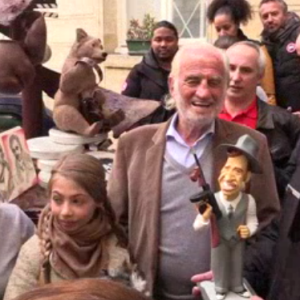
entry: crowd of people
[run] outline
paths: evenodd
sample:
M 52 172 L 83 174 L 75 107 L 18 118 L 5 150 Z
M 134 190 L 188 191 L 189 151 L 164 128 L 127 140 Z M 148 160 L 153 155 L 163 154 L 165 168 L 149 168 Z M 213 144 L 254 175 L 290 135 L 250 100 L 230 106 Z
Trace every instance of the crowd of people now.
M 214 279 L 215 287 L 215 299 L 222 300 L 232 291 L 247 299 L 286 300 L 300 300 L 300 292 L 298 258 L 300 246 L 300 100 L 298 90 L 300 83 L 300 17 L 289 10 L 284 0 L 260 0 L 259 13 L 263 29 L 261 41 L 251 40 L 243 33 L 241 26 L 251 22 L 252 12 L 250 3 L 246 0 L 212 0 L 207 11 L 208 21 L 215 27 L 218 38 L 215 43 L 195 42 L 179 47 L 179 35 L 175 26 L 167 21 L 160 21 L 154 26 L 150 50 L 131 71 L 123 86 L 122 94 L 138 98 L 157 100 L 162 104 L 156 111 L 119 138 L 112 171 L 107 185 L 104 170 L 99 160 L 86 154 L 70 154 L 60 159 L 53 169 L 48 188 L 49 203 L 42 211 L 35 233 L 33 223 L 16 205 L 0 204 L 0 232 L 4 234 L 1 245 L 0 296 L 3 300 L 22 299 L 86 299 L 127 299 L 184 300 L 203 299 L 197 284 Z M 207 201 L 214 194 L 222 215 L 220 219 L 209 203 L 191 204 L 195 194 Z M 240 271 L 228 271 L 224 251 L 228 258 L 236 246 L 240 254 L 230 259 L 230 264 L 237 265 Z M 241 271 L 257 295 L 251 295 L 241 281 Z M 193 224 L 195 219 L 200 230 L 195 230 Z M 218 151 L 226 145 L 228 152 Z M 242 154 L 238 148 L 237 144 L 242 144 Z M 198 181 L 193 179 L 198 169 Z

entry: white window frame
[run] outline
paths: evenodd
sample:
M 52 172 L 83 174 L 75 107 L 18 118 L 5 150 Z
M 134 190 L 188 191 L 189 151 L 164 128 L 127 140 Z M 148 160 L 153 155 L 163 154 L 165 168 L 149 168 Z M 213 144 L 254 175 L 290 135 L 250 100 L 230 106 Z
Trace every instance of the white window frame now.
M 208 4 L 208 0 L 201 0 L 201 4 L 200 2 L 201 7 L 200 12 L 201 10 L 200 27 L 200 37 L 194 38 L 180 38 L 180 44 L 184 44 L 192 41 L 201 40 L 207 40 L 207 27 L 206 12 L 206 8 Z M 175 0 L 161 0 L 161 15 L 162 19 L 166 19 L 172 21 L 173 17 L 173 1 Z

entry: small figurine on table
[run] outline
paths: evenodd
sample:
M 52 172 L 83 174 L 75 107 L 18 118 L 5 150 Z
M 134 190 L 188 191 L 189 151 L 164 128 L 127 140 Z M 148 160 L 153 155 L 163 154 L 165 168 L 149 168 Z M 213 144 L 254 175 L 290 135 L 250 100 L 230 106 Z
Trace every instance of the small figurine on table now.
M 211 254 L 211 266 L 214 277 L 216 299 L 220 300 L 225 299 L 226 295 L 231 291 L 243 298 L 249 298 L 250 294 L 243 284 L 242 274 L 245 239 L 249 238 L 257 231 L 258 221 L 256 214 L 256 204 L 254 198 L 249 194 L 243 193 L 246 183 L 251 179 L 251 173 L 261 173 L 261 169 L 257 160 L 258 146 L 257 142 L 248 135 L 244 135 L 240 137 L 235 145 L 222 144 L 220 147 L 227 149 L 227 160 L 221 171 L 218 179 L 220 187 L 220 191 L 215 194 L 216 201 L 222 213 L 222 217 L 218 219 L 213 217 L 212 207 L 206 203 L 206 208 L 202 214 L 197 215 L 193 225 L 195 230 L 200 230 L 211 223 L 215 222 L 215 224 L 211 224 L 212 232 L 212 241 L 218 241 L 213 243 Z

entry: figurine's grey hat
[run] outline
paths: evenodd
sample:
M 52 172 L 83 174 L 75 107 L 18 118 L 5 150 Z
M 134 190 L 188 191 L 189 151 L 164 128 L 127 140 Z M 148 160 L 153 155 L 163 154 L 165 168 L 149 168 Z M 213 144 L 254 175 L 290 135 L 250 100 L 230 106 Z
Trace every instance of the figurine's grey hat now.
M 251 136 L 247 134 L 242 136 L 241 136 L 234 145 L 230 144 L 222 144 L 218 147 L 225 149 L 230 152 L 230 150 L 236 150 L 242 152 L 247 158 L 249 162 L 251 172 L 256 173 L 262 173 L 262 171 L 259 163 L 256 157 L 258 156 L 259 146 L 256 140 L 251 137 Z

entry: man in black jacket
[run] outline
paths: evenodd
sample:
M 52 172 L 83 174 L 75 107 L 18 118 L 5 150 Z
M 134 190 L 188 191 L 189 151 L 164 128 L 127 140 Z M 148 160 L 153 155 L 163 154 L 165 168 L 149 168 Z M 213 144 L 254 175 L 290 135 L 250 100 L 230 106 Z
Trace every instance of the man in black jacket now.
M 249 127 L 258 130 L 266 136 L 269 146 L 271 155 L 275 168 L 275 173 L 279 192 L 283 195 L 286 183 L 283 171 L 293 151 L 300 136 L 300 119 L 283 109 L 275 106 L 271 106 L 258 99 L 256 95 L 256 87 L 264 73 L 265 62 L 263 54 L 259 46 L 249 41 L 243 41 L 232 45 L 227 51 L 230 64 L 230 80 L 228 89 L 226 95 L 224 108 L 219 117 L 228 121 L 232 121 Z
M 259 237 L 253 247 L 249 248 L 246 254 L 245 269 L 245 275 L 256 289 L 256 292 L 268 300 L 299 300 L 300 294 L 300 270 L 299 265 L 300 243 L 300 140 L 294 151 L 289 164 L 289 182 L 282 206 L 280 217 L 275 220 Z M 264 299 L 258 298 L 254 300 L 262 300 Z
M 288 186 L 283 205 L 279 227 L 279 236 L 276 249 L 276 255 L 274 258 L 275 264 L 272 269 L 272 282 L 270 292 L 267 299 L 270 300 L 283 300 L 287 299 L 292 300 L 298 300 L 300 296 L 300 283 L 299 279 L 300 273 L 299 265 L 300 243 L 300 143 L 298 143 L 294 153 L 294 158 L 295 168 Z
M 275 74 L 276 94 L 277 103 L 284 108 L 290 107 L 293 112 L 300 112 L 300 95 L 299 91 L 300 79 L 300 20 L 299 16 L 292 12 L 288 12 L 287 4 L 282 0 L 261 0 L 259 7 L 260 18 L 263 25 L 262 40 L 266 47 L 273 61 Z
M 148 53 L 143 58 L 141 62 L 133 67 L 126 80 L 123 87 L 122 94 L 127 96 L 144 99 L 150 99 L 160 101 L 163 103 L 164 97 L 169 94 L 168 81 L 168 77 L 170 72 L 172 60 L 178 49 L 178 33 L 176 27 L 171 23 L 167 21 L 160 21 L 154 26 L 151 42 L 151 47 Z M 141 123 L 156 123 L 164 121 L 174 112 L 172 112 L 165 110 L 162 105 L 155 113 L 148 117 Z

